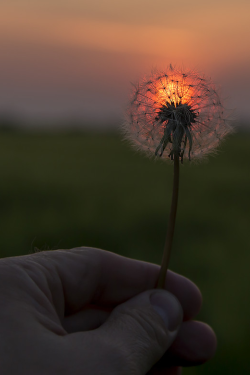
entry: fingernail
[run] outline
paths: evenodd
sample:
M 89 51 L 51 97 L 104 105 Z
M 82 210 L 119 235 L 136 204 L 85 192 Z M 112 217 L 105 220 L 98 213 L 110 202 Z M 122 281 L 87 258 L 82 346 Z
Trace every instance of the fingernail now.
M 175 331 L 181 323 L 182 321 L 183 314 L 181 306 L 178 300 L 170 293 L 166 291 L 162 290 L 158 291 L 152 293 L 150 297 L 150 301 L 155 311 L 160 315 L 163 320 L 169 331 Z

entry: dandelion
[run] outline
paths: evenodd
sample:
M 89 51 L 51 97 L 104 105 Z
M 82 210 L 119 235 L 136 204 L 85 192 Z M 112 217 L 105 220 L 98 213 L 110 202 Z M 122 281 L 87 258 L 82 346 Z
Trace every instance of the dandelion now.
M 224 110 L 218 94 L 210 79 L 203 77 L 192 71 L 185 72 L 170 65 L 165 72 L 155 72 L 135 86 L 127 113 L 127 119 L 124 125 L 125 134 L 137 149 L 142 150 L 153 156 L 174 161 L 174 174 L 173 191 L 169 222 L 158 286 L 163 287 L 168 266 L 174 231 L 178 198 L 179 176 L 179 161 L 199 159 L 213 151 L 226 134 L 230 133 L 231 129 L 224 115 Z

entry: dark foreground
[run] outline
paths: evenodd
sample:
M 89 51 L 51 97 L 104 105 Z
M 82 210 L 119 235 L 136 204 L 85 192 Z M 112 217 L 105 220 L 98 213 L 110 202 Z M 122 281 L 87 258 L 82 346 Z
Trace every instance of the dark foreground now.
M 133 150 L 115 134 L 68 133 L 60 134 L 1 132 L 0 137 L 0 177 L 0 253 L 1 257 L 32 253 L 38 249 L 42 250 L 77 247 L 82 245 L 101 248 L 127 256 L 152 262 L 160 263 L 168 217 L 172 185 L 172 165 L 147 159 Z M 250 277 L 250 135 L 233 135 L 223 144 L 217 156 L 197 165 L 188 165 L 187 161 L 181 168 L 181 179 L 179 205 L 173 251 L 170 268 L 192 279 L 200 288 L 205 299 L 200 317 L 213 327 L 218 337 L 218 349 L 216 357 L 209 363 L 201 367 L 184 370 L 185 375 L 204 374 L 222 375 L 237 374 L 245 375 L 250 373 L 249 355 Z

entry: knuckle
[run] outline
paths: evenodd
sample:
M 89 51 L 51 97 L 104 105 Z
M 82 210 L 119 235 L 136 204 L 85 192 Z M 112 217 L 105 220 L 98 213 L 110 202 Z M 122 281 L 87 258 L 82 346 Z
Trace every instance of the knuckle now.
M 131 348 L 128 348 L 124 343 L 124 342 L 119 340 L 119 335 L 116 339 L 114 336 L 109 337 L 109 335 L 101 336 L 97 333 L 98 346 L 100 346 L 102 355 L 105 360 L 103 361 L 109 364 L 109 374 L 130 375 L 134 375 L 137 373 L 133 361 L 132 354 L 130 351 Z
M 164 324 L 159 316 L 155 312 L 152 307 L 146 309 L 141 307 L 137 308 L 127 309 L 119 314 L 123 315 L 119 318 L 122 319 L 126 325 L 126 329 L 131 332 L 136 332 L 137 339 L 146 346 L 149 345 L 150 347 L 155 346 L 158 348 L 161 348 L 166 346 L 168 338 L 168 332 Z

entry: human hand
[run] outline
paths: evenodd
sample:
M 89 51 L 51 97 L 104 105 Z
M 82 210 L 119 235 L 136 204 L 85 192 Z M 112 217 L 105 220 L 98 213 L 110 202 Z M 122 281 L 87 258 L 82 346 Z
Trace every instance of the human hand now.
M 159 272 L 159 266 L 126 258 L 101 250 L 89 248 L 76 248 L 78 249 L 43 252 L 26 256 L 1 259 L 0 264 L 0 331 L 1 343 L 0 354 L 1 374 L 6 375 L 105 375 L 133 375 L 158 374 L 175 375 L 180 374 L 180 366 L 200 364 L 207 360 L 215 353 L 216 341 L 213 331 L 203 323 L 192 321 L 201 306 L 201 295 L 196 286 L 189 280 L 170 271 L 167 275 L 167 291 L 154 289 Z

